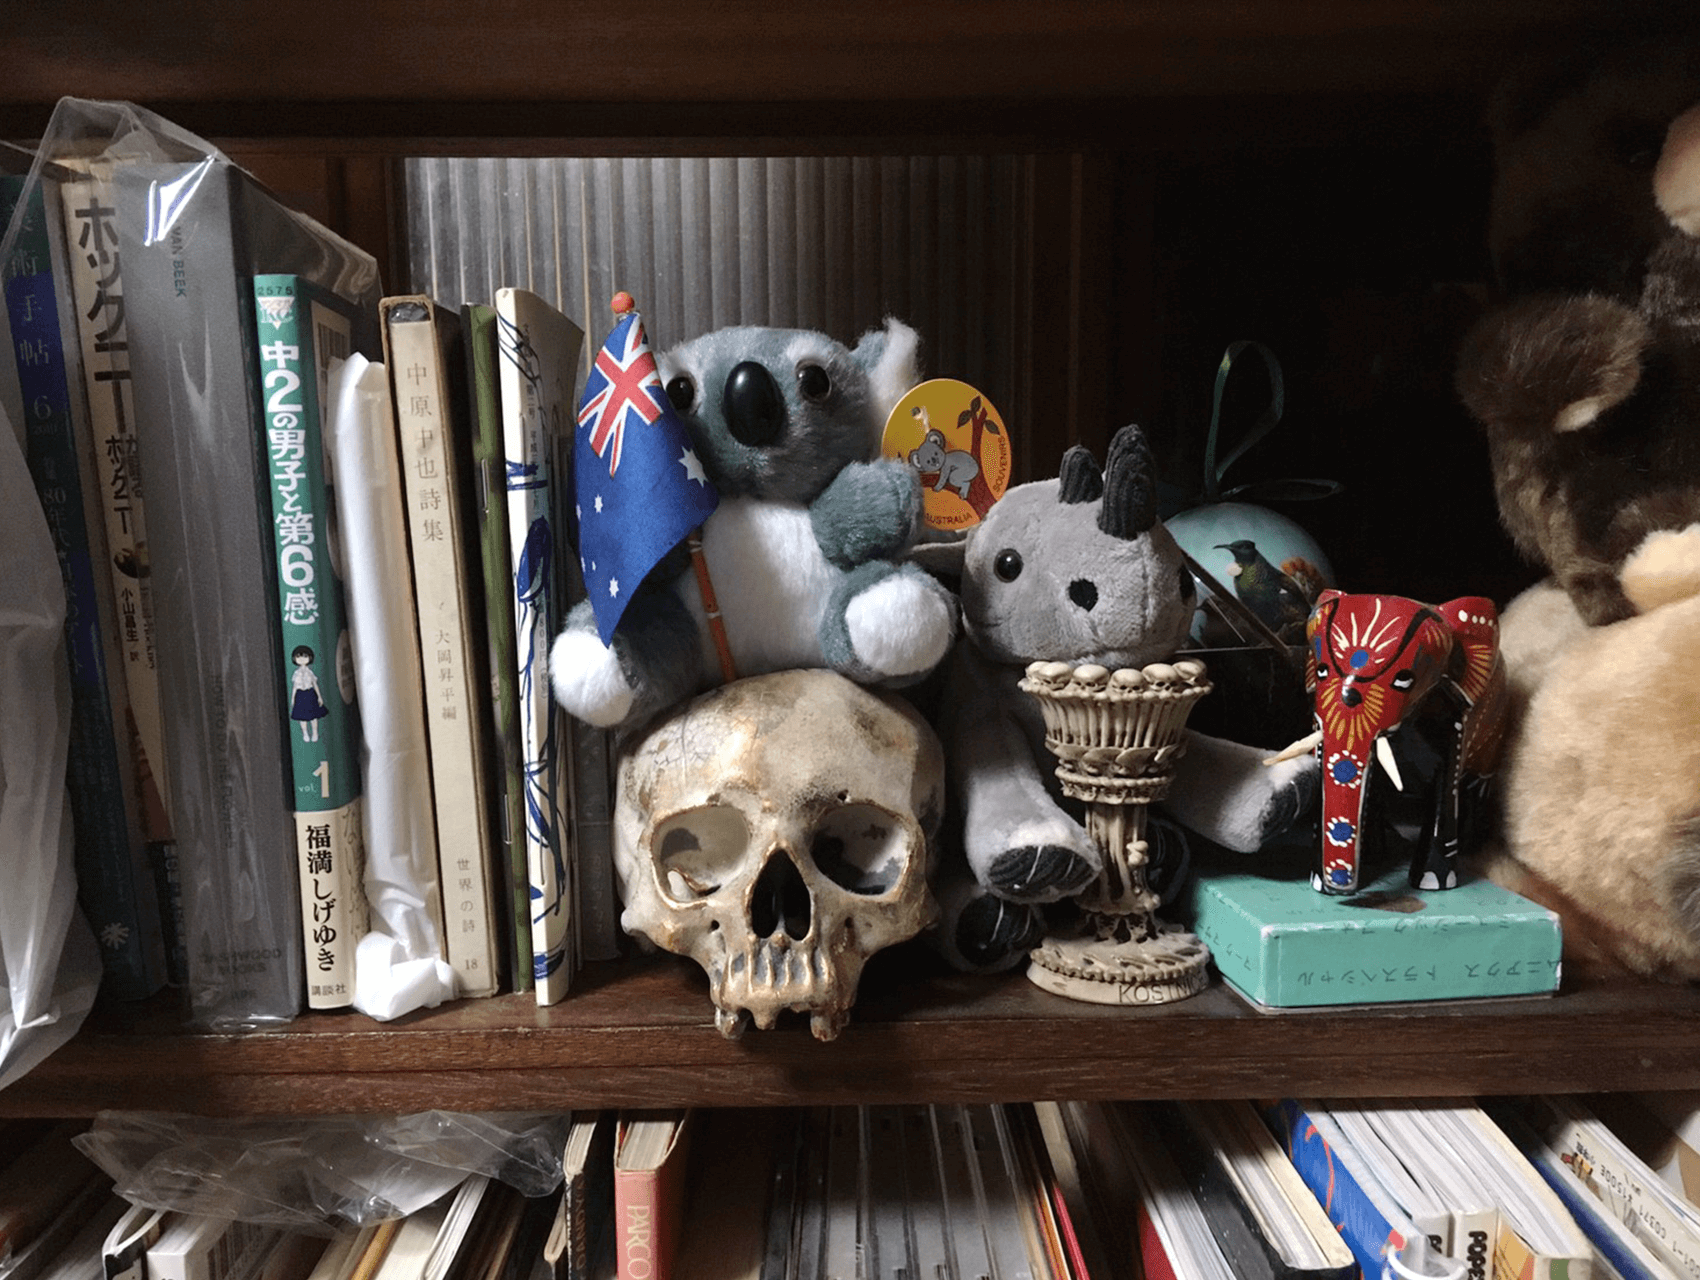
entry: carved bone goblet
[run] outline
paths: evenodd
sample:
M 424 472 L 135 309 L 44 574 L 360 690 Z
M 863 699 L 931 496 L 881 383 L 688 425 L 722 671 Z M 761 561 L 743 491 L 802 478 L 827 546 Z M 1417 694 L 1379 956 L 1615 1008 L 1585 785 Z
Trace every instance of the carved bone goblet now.
M 1096 882 L 1076 897 L 1085 914 L 1083 928 L 1073 936 L 1047 938 L 1031 955 L 1028 977 L 1042 988 L 1079 1000 L 1109 1004 L 1168 1003 L 1194 994 L 1208 985 L 1208 948 L 1193 934 L 1157 919 L 1158 898 L 1147 883 L 1146 806 L 1165 795 L 1184 744 L 1183 730 L 1193 705 L 1211 688 L 1202 662 L 1185 661 L 1112 671 L 1100 665 L 1039 662 L 1029 665 L 1020 687 L 1038 701 L 1046 724 L 1046 746 L 1058 759 L 1057 776 L 1065 793 L 1085 803 L 1087 831 L 1103 855 L 1103 869 Z

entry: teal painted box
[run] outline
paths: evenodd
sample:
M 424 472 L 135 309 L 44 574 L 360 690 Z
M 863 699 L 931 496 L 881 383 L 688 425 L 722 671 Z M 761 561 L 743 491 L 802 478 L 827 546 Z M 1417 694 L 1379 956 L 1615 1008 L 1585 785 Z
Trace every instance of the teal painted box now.
M 1561 971 L 1561 930 L 1558 915 L 1486 880 L 1471 881 L 1449 890 L 1412 890 L 1404 866 L 1380 874 L 1355 895 L 1327 896 L 1309 887 L 1307 858 L 1264 855 L 1239 856 L 1212 851 L 1197 857 L 1198 874 L 1189 891 L 1164 914 L 1190 927 L 1210 948 L 1216 968 L 1230 985 L 1254 1004 L 1271 1008 L 1462 999 L 1550 993 L 1557 988 Z

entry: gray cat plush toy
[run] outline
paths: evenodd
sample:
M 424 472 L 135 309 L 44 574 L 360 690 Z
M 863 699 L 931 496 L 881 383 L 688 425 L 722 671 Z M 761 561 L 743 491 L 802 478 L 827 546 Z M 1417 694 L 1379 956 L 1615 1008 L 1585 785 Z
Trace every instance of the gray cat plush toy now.
M 721 501 L 702 527 L 703 548 L 738 676 L 811 666 L 835 670 L 863 684 L 898 686 L 921 680 L 945 657 L 955 636 L 956 605 L 949 591 L 904 557 L 921 529 L 922 497 L 918 472 L 901 460 L 879 457 L 880 438 L 890 409 L 915 382 L 918 339 L 912 328 L 888 319 L 885 329 L 864 335 L 853 350 L 818 332 L 746 326 L 722 329 L 683 344 L 657 358 L 660 378 Z M 587 601 L 574 607 L 550 653 L 551 680 L 557 699 L 573 716 L 600 727 L 629 727 L 715 683 L 721 670 L 694 575 L 677 552 L 649 575 L 605 647 Z
M 1066 452 L 1058 478 L 1014 487 L 956 547 L 961 555 L 962 636 L 953 653 L 937 716 L 967 875 L 946 873 L 938 891 L 946 913 L 942 949 L 952 960 L 969 968 L 1000 968 L 1019 960 L 1043 932 L 1039 906 L 1072 896 L 1099 875 L 1102 858 L 1057 782 L 1038 705 L 1017 687 L 1028 663 L 1041 660 L 1136 668 L 1167 659 L 1184 643 L 1195 608 L 1195 586 L 1178 545 L 1158 519 L 1151 451 L 1137 426 L 1116 433 L 1104 472 L 1080 445 Z M 1210 840 L 1237 851 L 1252 852 L 1307 810 L 1316 792 L 1315 761 L 1308 756 L 1273 768 L 1263 766 L 1264 750 L 1190 732 L 1165 807 L 1169 817 Z

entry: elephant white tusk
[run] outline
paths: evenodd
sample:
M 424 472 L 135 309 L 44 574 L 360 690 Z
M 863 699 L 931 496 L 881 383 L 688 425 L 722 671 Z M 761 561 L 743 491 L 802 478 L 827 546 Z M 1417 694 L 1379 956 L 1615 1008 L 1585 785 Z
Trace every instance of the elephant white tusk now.
M 1395 760 L 1391 746 L 1386 737 L 1376 737 L 1375 744 L 1375 751 L 1378 760 L 1389 777 L 1396 789 L 1403 791 L 1402 779 Z
M 1313 750 L 1322 740 L 1323 735 L 1320 729 L 1305 737 L 1296 741 L 1273 756 L 1264 759 L 1260 762 L 1266 766 L 1272 766 L 1296 758 Z

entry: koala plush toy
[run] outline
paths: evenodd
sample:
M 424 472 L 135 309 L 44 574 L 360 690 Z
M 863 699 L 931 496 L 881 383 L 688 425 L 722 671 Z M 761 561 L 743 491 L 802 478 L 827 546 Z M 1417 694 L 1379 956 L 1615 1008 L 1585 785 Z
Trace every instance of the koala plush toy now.
M 738 676 L 795 668 L 829 668 L 864 684 L 896 687 L 924 679 L 949 651 L 957 623 L 954 597 L 931 576 L 903 559 L 922 528 L 922 495 L 918 473 L 903 460 L 879 457 L 880 439 L 889 411 L 916 380 L 917 334 L 896 320 L 849 347 L 815 331 L 743 326 L 721 329 L 685 343 L 657 358 L 660 377 L 689 434 L 698 461 L 719 494 L 719 505 L 702 527 L 703 551 Z M 653 571 L 632 600 L 609 645 L 601 643 L 589 602 L 574 606 L 550 652 L 551 682 L 559 703 L 580 720 L 599 727 L 630 727 L 716 682 L 722 670 L 697 582 L 683 554 L 676 552 Z
M 1186 641 L 1197 592 L 1178 544 L 1158 520 L 1155 477 L 1149 448 L 1138 426 L 1117 432 L 1102 473 L 1088 451 L 1075 445 L 1063 459 L 1059 478 L 1017 486 L 1001 498 L 959 544 L 963 634 L 953 652 L 936 717 L 945 748 L 958 861 L 945 867 L 938 890 L 945 917 L 940 950 L 962 968 L 997 969 L 1018 962 L 1043 934 L 1042 905 L 1070 897 L 1098 876 L 1103 860 L 1082 824 L 1079 807 L 1061 794 L 1037 703 L 1017 686 L 1029 663 L 1042 660 L 1136 668 L 1167 659 Z M 1190 732 L 1164 807 L 1174 822 L 1228 848 L 1249 853 L 1299 818 L 1314 803 L 1317 767 L 1311 756 L 1265 768 L 1265 750 Z M 946 551 L 928 547 L 929 561 L 944 561 Z

